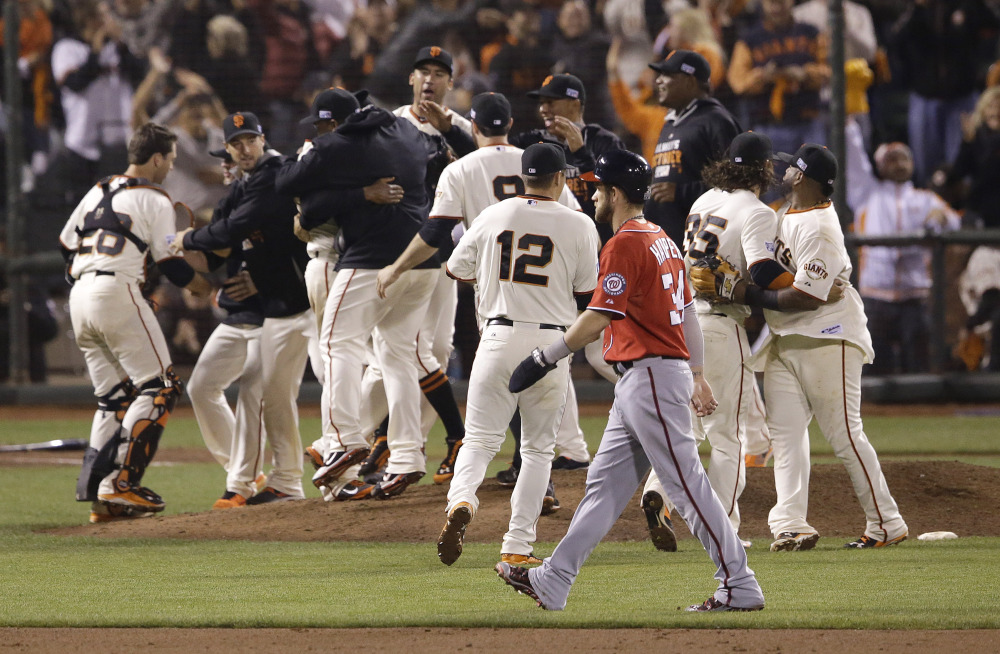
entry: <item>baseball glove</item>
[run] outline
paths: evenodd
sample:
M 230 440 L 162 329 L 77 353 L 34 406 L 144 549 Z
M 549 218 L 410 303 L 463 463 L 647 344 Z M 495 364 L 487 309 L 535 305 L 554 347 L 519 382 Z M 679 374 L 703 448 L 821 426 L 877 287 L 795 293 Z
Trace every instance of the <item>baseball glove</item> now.
M 731 303 L 737 282 L 741 279 L 740 272 L 733 267 L 730 263 L 714 254 L 697 259 L 692 265 L 689 275 L 691 283 L 696 295 L 714 303 Z

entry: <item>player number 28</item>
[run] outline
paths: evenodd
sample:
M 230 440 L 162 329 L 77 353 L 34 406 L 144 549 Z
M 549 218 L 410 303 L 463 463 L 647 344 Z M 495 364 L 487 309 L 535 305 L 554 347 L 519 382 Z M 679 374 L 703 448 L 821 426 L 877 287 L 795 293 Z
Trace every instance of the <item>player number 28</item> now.
M 511 276 L 511 261 L 513 252 L 514 232 L 507 230 L 498 235 L 497 242 L 501 248 L 500 257 L 499 280 L 538 286 L 548 286 L 548 276 L 531 273 L 527 271 L 527 267 L 545 267 L 552 261 L 553 244 L 549 236 L 533 234 L 526 234 L 520 237 L 517 242 L 517 249 L 526 252 L 514 259 L 513 274 Z M 532 252 L 532 248 L 539 248 L 536 254 Z
M 690 214 L 686 221 L 685 230 L 684 249 L 688 256 L 694 259 L 701 258 L 715 253 L 719 246 L 719 238 L 726 228 L 728 221 L 721 217 L 713 215 Z

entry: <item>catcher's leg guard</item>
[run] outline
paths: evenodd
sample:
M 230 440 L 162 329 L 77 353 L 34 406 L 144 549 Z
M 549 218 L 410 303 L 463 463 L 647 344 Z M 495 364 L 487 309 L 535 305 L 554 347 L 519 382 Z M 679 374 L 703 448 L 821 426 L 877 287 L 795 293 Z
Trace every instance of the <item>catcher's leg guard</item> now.
M 122 426 L 122 432 L 127 438 L 127 447 L 122 458 L 121 469 L 114 483 L 116 490 L 123 492 L 139 485 L 146 469 L 156 452 L 161 435 L 183 389 L 183 385 L 169 367 L 166 376 L 145 382 L 139 390 L 139 395 L 126 414 Z
M 105 395 L 98 397 L 98 408 L 94 419 L 89 446 L 85 454 L 79 477 L 77 481 L 76 501 L 92 501 L 96 499 L 97 489 L 101 480 L 114 471 L 116 454 L 121 441 L 121 424 L 127 410 L 135 398 L 138 391 L 127 377 Z

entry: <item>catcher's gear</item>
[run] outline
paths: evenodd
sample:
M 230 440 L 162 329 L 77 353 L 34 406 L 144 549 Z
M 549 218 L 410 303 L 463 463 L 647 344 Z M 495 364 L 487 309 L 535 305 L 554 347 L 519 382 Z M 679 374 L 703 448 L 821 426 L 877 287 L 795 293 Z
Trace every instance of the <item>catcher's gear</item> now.
M 508 386 L 511 393 L 518 393 L 528 388 L 536 383 L 549 372 L 557 367 L 557 363 L 548 363 L 539 348 L 535 348 L 517 367 L 512 374 Z
M 692 265 L 689 275 L 692 286 L 697 296 L 715 303 L 727 303 L 732 301 L 737 282 L 741 279 L 740 272 L 733 267 L 730 263 L 713 254 L 697 259 Z

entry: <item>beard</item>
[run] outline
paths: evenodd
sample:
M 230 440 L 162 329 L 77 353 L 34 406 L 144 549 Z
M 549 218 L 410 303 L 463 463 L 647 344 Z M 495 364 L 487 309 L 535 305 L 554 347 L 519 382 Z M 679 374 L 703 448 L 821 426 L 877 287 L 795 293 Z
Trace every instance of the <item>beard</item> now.
M 600 224 L 612 224 L 613 212 L 606 202 L 601 204 L 596 206 L 595 211 L 595 221 Z

